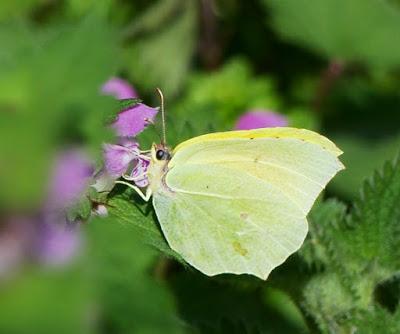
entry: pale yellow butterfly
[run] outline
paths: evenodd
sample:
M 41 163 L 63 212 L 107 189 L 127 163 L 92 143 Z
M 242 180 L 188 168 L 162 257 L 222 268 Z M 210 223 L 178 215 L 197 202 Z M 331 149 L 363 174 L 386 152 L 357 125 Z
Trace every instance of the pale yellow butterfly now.
M 289 256 L 300 248 L 308 231 L 307 215 L 317 197 L 336 173 L 344 168 L 338 157 L 342 152 L 327 138 L 309 130 L 284 127 L 214 133 L 193 138 L 182 143 L 171 151 L 165 144 L 153 145 L 151 152 L 151 160 L 148 171 L 149 186 L 145 195 L 136 187 L 131 185 L 146 201 L 151 197 L 156 214 L 168 244 L 190 264 L 205 274 L 210 276 L 224 273 L 251 274 L 265 280 L 272 270 L 284 262 Z M 162 99 L 162 114 L 164 119 Z

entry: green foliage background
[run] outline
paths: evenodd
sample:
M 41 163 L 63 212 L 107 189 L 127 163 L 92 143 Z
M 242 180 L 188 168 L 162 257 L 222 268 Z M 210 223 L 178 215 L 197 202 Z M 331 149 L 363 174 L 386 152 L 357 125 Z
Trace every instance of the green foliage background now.
M 400 2 L 395 0 L 157 0 L 47 1 L 43 0 L 1 1 L 0 17 L 0 253 L 8 250 L 2 246 L 2 218 L 14 215 L 35 213 L 46 198 L 50 172 L 57 154 L 61 149 L 79 145 L 99 165 L 101 161 L 101 143 L 113 141 L 114 134 L 104 125 L 120 108 L 114 99 L 100 94 L 100 88 L 111 76 L 120 76 L 132 83 L 146 104 L 158 106 L 154 87 L 160 87 L 166 96 L 169 142 L 173 145 L 193 136 L 209 132 L 232 129 L 238 116 L 251 109 L 273 110 L 287 115 L 290 125 L 319 131 L 333 140 L 345 152 L 342 159 L 347 169 L 333 180 L 310 214 L 310 233 L 301 250 L 273 272 L 266 282 L 251 277 L 227 275 L 209 278 L 187 266 L 165 241 L 151 206 L 123 187 L 118 187 L 105 199 L 110 216 L 89 218 L 91 201 L 85 199 L 73 214 L 87 219 L 82 228 L 83 245 L 80 255 L 66 267 L 49 269 L 29 262 L 11 273 L 0 272 L 0 333 L 400 333 L 400 327 L 400 261 L 400 163 L 397 157 L 400 141 Z M 157 123 L 139 137 L 143 148 L 156 141 L 159 127 Z

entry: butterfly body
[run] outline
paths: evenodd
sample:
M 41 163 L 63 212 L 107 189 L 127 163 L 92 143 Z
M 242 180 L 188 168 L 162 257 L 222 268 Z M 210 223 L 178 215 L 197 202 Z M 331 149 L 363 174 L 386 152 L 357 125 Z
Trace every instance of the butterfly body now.
M 178 252 L 187 262 L 207 275 L 214 275 L 223 273 L 250 274 L 266 279 L 271 271 L 300 247 L 306 236 L 308 229 L 306 216 L 317 197 L 327 183 L 343 166 L 337 157 L 342 153 L 331 141 L 311 131 L 289 128 L 263 129 L 217 133 L 196 137 L 180 144 L 171 153 L 165 146 L 153 145 L 152 158 L 148 171 L 149 185 L 153 198 L 153 205 L 163 232 L 171 248 Z

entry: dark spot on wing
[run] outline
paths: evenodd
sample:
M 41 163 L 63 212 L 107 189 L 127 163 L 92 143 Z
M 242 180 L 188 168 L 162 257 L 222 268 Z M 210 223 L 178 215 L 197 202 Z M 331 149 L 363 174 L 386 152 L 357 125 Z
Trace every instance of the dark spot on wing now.
M 210 186 L 206 185 L 206 189 L 209 189 L 209 187 Z
M 248 213 L 243 212 L 241 213 L 240 214 L 240 219 L 245 220 L 248 218 Z
M 255 138 L 253 137 L 248 138 L 251 140 L 252 140 Z
M 232 244 L 232 245 L 235 251 L 241 255 L 242 256 L 246 256 L 248 254 L 248 250 L 243 247 L 240 243 L 241 242 L 235 241 Z

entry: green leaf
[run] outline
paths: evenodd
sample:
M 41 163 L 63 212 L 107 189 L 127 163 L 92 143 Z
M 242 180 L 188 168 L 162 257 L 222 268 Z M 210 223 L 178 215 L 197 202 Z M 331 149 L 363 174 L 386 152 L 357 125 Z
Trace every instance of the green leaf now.
M 124 111 L 137 105 L 142 102 L 142 100 L 138 98 L 130 98 L 126 99 L 121 99 L 117 101 L 116 106 L 116 107 L 110 110 L 106 115 L 104 123 L 107 124 L 113 123 L 120 112 Z
M 99 95 L 99 88 L 114 71 L 116 45 L 114 33 L 107 23 L 95 17 L 88 17 L 74 25 L 55 26 L 50 25 L 46 30 L 40 30 L 25 23 L 4 25 L 4 31 L 0 29 L 0 39 L 4 52 L 0 57 L 0 131 L 0 182 L 2 186 L 0 190 L 0 206 L 9 210 L 30 208 L 41 203 L 47 186 L 46 181 L 51 170 L 56 152 L 68 146 L 83 145 L 86 150 L 94 155 L 99 155 L 102 142 L 110 138 L 110 133 L 105 129 L 103 121 L 108 110 L 112 110 L 113 99 Z
M 234 58 L 227 63 L 220 70 L 211 74 L 205 73 L 197 73 L 192 75 L 188 84 L 187 92 L 178 104 L 171 109 L 178 120 L 189 121 L 194 126 L 198 135 L 201 130 L 204 131 L 210 124 L 219 131 L 224 130 L 230 130 L 239 116 L 250 109 L 266 109 L 279 111 L 281 103 L 280 99 L 277 93 L 274 81 L 270 78 L 262 76 L 258 77 L 254 75 L 250 64 L 243 58 Z
M 180 316 L 191 326 L 198 329 L 200 333 L 276 333 L 298 333 L 303 329 L 301 320 L 292 318 L 293 306 L 286 296 L 278 295 L 274 289 L 263 290 L 260 285 L 257 289 L 230 285 L 222 280 L 209 278 L 197 272 L 191 272 L 185 271 L 175 275 L 168 281 L 176 297 Z M 279 298 L 278 306 L 273 303 Z M 290 308 L 285 310 L 281 308 Z
M 302 46 L 306 46 L 330 59 L 334 58 L 350 61 L 360 62 L 369 66 L 387 68 L 400 66 L 400 43 L 393 43 L 393 36 L 400 35 L 400 11 L 386 1 L 372 0 L 263 0 L 266 6 L 272 10 L 272 16 L 274 25 L 279 32 L 289 39 Z
M 320 122 L 315 112 L 314 112 L 308 108 L 304 107 L 294 107 L 287 111 L 288 116 L 289 124 L 292 127 L 309 129 L 310 130 L 318 131 L 320 127 Z
M 125 50 L 125 57 L 130 76 L 137 87 L 153 92 L 156 87 L 160 87 L 166 96 L 171 96 L 177 94 L 182 87 L 194 52 L 196 37 L 196 27 L 197 4 L 194 0 L 190 0 L 183 2 L 176 0 L 167 0 L 158 2 L 148 9 L 147 13 L 143 14 L 145 17 L 136 21 L 133 27 L 129 28 L 129 34 L 132 39 L 132 45 Z
M 120 225 L 114 216 L 94 219 L 86 227 L 89 241 L 91 262 L 90 267 L 99 302 L 101 306 L 101 323 L 106 324 L 106 332 L 113 333 L 166 333 L 170 334 L 181 333 L 182 323 L 178 320 L 174 298 L 167 288 L 166 284 L 155 277 L 158 264 L 158 252 L 143 244 L 138 231 L 133 224 Z
M 88 310 L 92 304 L 92 287 L 85 270 L 79 264 L 73 267 L 69 266 L 62 269 L 53 271 L 26 267 L 20 273 L 13 275 L 11 280 L 0 286 L 1 297 L 0 302 L 0 333 L 42 333 L 46 334 L 55 333 L 65 334 L 74 333 L 92 333 L 90 326 L 86 319 Z
M 395 162 L 386 162 L 382 170 L 374 173 L 373 177 L 365 182 L 360 197 L 355 203 L 350 214 L 345 216 L 345 206 L 332 200 L 313 210 L 311 217 L 312 225 L 309 238 L 300 253 L 307 262 L 313 264 L 319 264 L 325 271 L 312 279 L 304 290 L 305 306 L 309 313 L 314 317 L 322 332 L 330 332 L 346 333 L 352 327 L 368 328 L 368 317 L 376 315 L 363 316 L 367 313 L 374 312 L 385 314 L 380 308 L 375 296 L 378 285 L 386 280 L 391 279 L 399 273 L 400 240 L 399 236 L 400 208 L 398 204 L 400 200 L 400 160 L 396 158 Z M 394 321 L 388 314 L 388 323 Z M 380 327 L 377 322 L 372 328 Z
M 67 212 L 67 217 L 68 221 L 73 221 L 80 220 L 84 221 L 88 220 L 91 214 L 92 205 L 90 200 L 85 193 L 80 199 L 73 207 L 68 209 Z
M 119 100 L 119 104 L 121 112 L 122 111 L 131 108 L 142 102 L 139 98 L 129 98 L 127 99 L 123 99 Z
M 342 222 L 345 216 L 346 209 L 346 205 L 334 199 L 330 199 L 320 203 L 316 204 L 309 215 L 309 232 L 305 242 L 299 251 L 299 254 L 309 266 L 319 269 L 330 266 L 330 259 L 325 245 L 326 235 L 337 228 L 338 224 Z
M 400 200 L 400 162 L 398 158 L 394 163 L 386 162 L 381 172 L 375 172 L 372 178 L 364 183 L 360 198 L 355 202 L 353 210 L 347 222 L 342 224 L 333 236 L 331 248 L 334 252 L 336 260 L 347 272 L 357 275 L 362 274 L 375 284 L 380 281 L 388 278 L 400 270 L 398 259 L 400 255 L 400 241 L 399 234 L 400 208 L 398 204 Z
M 357 198 L 359 190 L 363 183 L 364 179 L 373 173 L 377 165 L 383 164 L 387 160 L 394 156 L 398 150 L 400 143 L 400 137 L 396 136 L 387 138 L 371 140 L 363 139 L 349 135 L 337 135 L 331 139 L 345 152 L 341 158 L 347 168 L 334 178 L 329 186 L 329 188 L 343 196 L 350 199 Z
M 394 314 L 389 312 L 381 307 L 377 306 L 378 307 L 373 307 L 366 311 L 362 312 L 355 317 L 349 319 L 349 328 L 357 329 L 359 333 L 373 334 L 377 333 L 381 333 L 396 334 L 400 332 L 400 313 L 398 309 Z
M 113 217 L 117 222 L 130 227 L 135 230 L 138 237 L 143 243 L 151 246 L 157 249 L 165 255 L 183 262 L 179 254 L 178 254 L 171 249 L 167 243 L 162 233 L 154 213 L 149 203 L 141 203 L 138 196 L 129 196 L 132 192 L 128 191 L 125 194 L 113 196 L 108 202 L 108 211 L 111 217 Z
M 45 4 L 47 2 L 44 0 L 19 0 L 15 1 L 6 1 L 1 3 L 0 8 L 0 21 L 8 19 L 11 17 L 17 17 L 26 16 L 32 12 L 35 8 Z
M 307 285 L 303 292 L 304 297 L 303 306 L 308 314 L 312 315 L 321 333 L 349 333 L 342 327 L 347 327 L 344 320 L 348 317 L 352 317 L 352 312 L 356 304 L 353 296 L 346 287 L 343 286 L 340 276 L 334 272 L 330 271 L 326 273 L 314 276 Z

